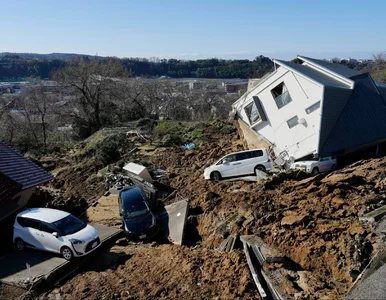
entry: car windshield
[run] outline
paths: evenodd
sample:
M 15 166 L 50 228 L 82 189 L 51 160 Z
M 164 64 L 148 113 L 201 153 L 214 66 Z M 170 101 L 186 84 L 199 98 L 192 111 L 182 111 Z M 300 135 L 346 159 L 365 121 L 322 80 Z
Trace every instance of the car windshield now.
M 86 227 L 86 223 L 85 223 L 79 219 L 72 215 L 68 215 L 68 216 L 53 223 L 57 228 L 58 229 L 60 234 L 64 236 L 67 235 L 77 232 Z
M 145 214 L 148 213 L 149 210 L 146 204 L 143 200 L 139 200 L 141 201 L 130 201 L 129 203 L 125 203 L 124 206 L 124 217 L 127 219 L 131 219 Z

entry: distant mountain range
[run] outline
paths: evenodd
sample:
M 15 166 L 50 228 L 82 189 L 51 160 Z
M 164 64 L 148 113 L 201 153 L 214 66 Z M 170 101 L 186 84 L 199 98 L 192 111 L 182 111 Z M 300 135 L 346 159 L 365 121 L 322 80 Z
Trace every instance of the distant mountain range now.
M 151 77 L 167 76 L 174 78 L 199 77 L 200 78 L 259 78 L 273 69 L 273 63 L 271 59 L 265 56 L 261 55 L 250 59 L 219 59 L 215 58 L 190 60 L 166 59 L 125 58 L 120 59 L 122 63 L 127 69 L 132 76 Z M 30 77 L 41 78 L 52 78 L 52 74 L 57 70 L 66 66 L 70 60 L 79 57 L 94 58 L 95 56 L 72 53 L 52 53 L 48 54 L 26 53 L 2 52 L 0 55 L 0 80 L 5 81 L 15 81 L 21 79 Z M 351 68 L 359 70 L 363 69 L 368 62 L 350 61 L 339 62 Z M 105 59 L 108 57 L 96 56 L 101 60 Z
M 23 53 L 5 52 L 1 52 L 0 55 L 0 60 L 2 57 L 9 56 L 17 56 L 24 59 L 34 59 L 49 60 L 56 59 L 63 60 L 67 61 L 77 57 L 85 57 L 92 58 L 96 56 L 82 54 L 70 53 L 52 53 L 48 54 L 28 53 Z

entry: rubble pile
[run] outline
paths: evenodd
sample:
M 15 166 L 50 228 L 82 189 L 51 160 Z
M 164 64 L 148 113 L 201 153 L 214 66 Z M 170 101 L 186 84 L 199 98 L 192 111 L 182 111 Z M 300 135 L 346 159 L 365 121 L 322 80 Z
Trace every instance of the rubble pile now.
M 166 244 L 134 245 L 116 245 L 104 253 L 100 260 L 49 294 L 42 295 L 42 300 L 51 297 L 77 298 L 98 297 L 127 299 L 150 298 L 217 298 L 228 299 L 240 297 L 255 298 L 258 294 L 249 271 L 239 240 L 240 235 L 257 235 L 270 247 L 285 256 L 284 262 L 273 262 L 266 266 L 268 273 L 277 275 L 276 283 L 289 298 L 301 299 L 312 298 L 336 299 L 344 297 L 376 251 L 380 239 L 372 223 L 360 222 L 358 217 L 386 204 L 386 158 L 360 161 L 335 172 L 322 174 L 313 177 L 304 173 L 279 173 L 259 182 L 248 182 L 240 180 L 214 182 L 203 179 L 203 170 L 226 154 L 244 149 L 243 143 L 234 131 L 222 131 L 219 127 L 205 126 L 200 133 L 204 142 L 195 144 L 195 150 L 178 147 L 156 148 L 151 156 L 132 152 L 121 155 L 125 162 L 138 162 L 160 172 L 153 172 L 160 182 L 175 188 L 178 194 L 189 199 L 190 203 L 185 234 L 185 246 L 181 247 Z M 118 174 L 111 177 L 96 176 L 100 169 L 92 159 L 79 164 L 63 169 L 53 184 L 67 193 L 77 194 L 89 200 L 104 193 L 106 188 L 121 184 L 123 179 Z M 230 253 L 217 251 L 227 238 L 232 240 Z M 172 204 L 179 197 L 168 197 L 164 204 Z
M 158 245 L 152 244 L 145 246 L 133 246 L 129 247 L 119 242 L 114 246 L 81 274 L 71 279 L 63 286 L 40 296 L 40 299 L 151 299 L 159 298 L 176 299 L 233 299 L 242 297 L 244 299 L 256 299 L 257 293 L 254 288 L 253 282 L 250 276 L 243 253 L 239 250 L 231 253 L 221 253 L 215 250 L 199 249 L 193 249 L 172 245 Z
M 197 228 L 202 240 L 201 247 L 217 248 L 228 234 L 255 234 L 263 238 L 266 243 L 280 250 L 296 266 L 290 270 L 283 270 L 289 280 L 284 283 L 286 292 L 292 296 L 300 297 L 314 296 L 336 298 L 345 295 L 354 281 L 370 260 L 379 239 L 372 228 L 372 224 L 360 223 L 358 218 L 365 213 L 385 204 L 386 198 L 386 158 L 361 161 L 332 173 L 321 174 L 315 177 L 310 177 L 304 174 L 280 173 L 258 184 L 239 181 L 213 183 L 203 179 L 203 169 L 227 153 L 242 150 L 242 146 L 236 136 L 229 135 L 215 143 L 202 145 L 193 150 L 184 151 L 179 149 L 172 149 L 153 157 L 152 164 L 166 168 L 168 175 L 164 180 L 184 195 L 188 195 L 191 201 L 191 214 L 196 214 Z

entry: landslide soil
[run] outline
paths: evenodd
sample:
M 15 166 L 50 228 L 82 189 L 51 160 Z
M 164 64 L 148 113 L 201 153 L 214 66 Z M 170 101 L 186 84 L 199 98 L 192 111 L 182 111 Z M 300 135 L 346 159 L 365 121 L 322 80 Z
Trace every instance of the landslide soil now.
M 244 146 L 236 133 L 222 133 L 216 128 L 208 126 L 202 129 L 207 142 L 197 145 L 197 149 L 185 151 L 177 147 L 156 151 L 154 155 L 141 157 L 134 153 L 125 156 L 126 161 L 141 161 L 150 166 L 167 170 L 167 174 L 159 180 L 176 188 L 179 194 L 190 200 L 188 228 L 197 232 L 188 231 L 185 238 L 190 248 L 171 245 L 115 245 L 79 274 L 69 280 L 61 287 L 41 296 L 43 300 L 55 297 L 59 299 L 77 299 L 81 298 L 108 299 L 177 298 L 181 299 L 206 298 L 231 299 L 241 297 L 249 299 L 258 297 L 243 254 L 240 249 L 230 253 L 219 253 L 216 249 L 223 240 L 223 234 L 257 234 L 269 245 L 282 253 L 291 263 L 291 268 L 278 264 L 271 266 L 283 272 L 282 289 L 292 298 L 319 298 L 332 299 L 343 298 L 356 278 L 365 267 L 376 250 L 379 239 L 371 225 L 360 223 L 358 217 L 371 210 L 385 204 L 386 178 L 386 158 L 364 160 L 334 172 L 311 177 L 301 173 L 283 173 L 271 176 L 262 182 L 224 181 L 216 183 L 203 179 L 204 168 L 212 164 L 227 153 L 243 150 Z M 67 191 L 88 182 L 88 191 L 93 189 L 92 181 L 79 169 L 83 179 L 72 178 L 76 174 L 63 172 L 59 177 Z M 99 196 L 103 191 L 102 181 L 98 180 L 96 187 Z M 91 164 L 87 167 L 91 175 L 96 173 Z M 171 203 L 176 199 L 170 198 L 166 204 Z
M 218 160 L 224 154 L 244 149 L 237 135 L 228 135 L 213 142 L 202 145 L 195 150 L 185 151 L 176 148 L 168 150 L 153 157 L 152 162 L 154 166 L 165 168 L 170 173 L 162 180 L 178 190 L 180 194 L 190 199 L 191 213 L 197 220 L 197 228 L 202 241 L 196 241 L 202 247 L 210 249 L 217 248 L 223 239 L 220 235 L 227 231 L 234 234 L 257 234 L 269 245 L 277 249 L 293 263 L 291 269 L 284 273 L 283 290 L 292 297 L 301 298 L 313 297 L 334 299 L 344 297 L 357 277 L 367 264 L 377 248 L 379 237 L 375 234 L 371 224 L 359 223 L 359 216 L 373 209 L 385 204 L 386 176 L 386 158 L 363 160 L 334 172 L 311 177 L 303 173 L 284 173 L 272 176 L 258 184 L 240 181 L 222 182 L 216 183 L 204 180 L 203 175 L 204 168 Z
M 183 246 L 150 244 L 146 246 L 125 246 L 125 241 L 120 241 L 108 251 L 104 251 L 78 275 L 66 282 L 63 286 L 45 294 L 41 295 L 39 299 L 153 299 L 157 298 L 178 299 L 254 299 L 258 298 L 246 264 L 244 256 L 240 250 L 230 253 L 221 253 L 215 250 L 201 249 L 190 249 Z

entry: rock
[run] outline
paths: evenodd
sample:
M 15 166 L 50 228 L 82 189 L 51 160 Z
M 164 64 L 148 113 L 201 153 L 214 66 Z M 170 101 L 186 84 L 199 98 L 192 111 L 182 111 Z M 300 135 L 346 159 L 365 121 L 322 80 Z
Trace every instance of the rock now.
M 245 228 L 247 228 L 249 224 L 251 224 L 255 219 L 253 215 L 250 215 L 250 216 L 246 218 L 247 219 L 243 222 L 242 226 Z
M 332 203 L 336 209 L 340 209 L 342 206 L 346 204 L 344 200 L 339 197 L 335 197 L 332 199 Z
M 348 229 L 348 233 L 353 236 L 355 236 L 357 234 L 361 235 L 365 235 L 366 233 L 365 229 L 363 229 L 363 227 L 359 224 L 358 223 L 351 225 Z
M 209 201 L 213 200 L 219 197 L 219 195 L 213 192 L 209 191 L 207 192 L 206 192 L 205 196 L 205 200 L 206 202 Z
M 312 272 L 306 271 L 297 271 L 299 278 L 297 282 L 298 286 L 306 293 L 315 294 L 315 291 L 324 288 L 325 284 L 318 278 L 313 275 Z
M 294 214 L 296 215 L 291 215 L 283 217 L 281 221 L 281 226 L 288 226 L 297 225 L 301 223 L 306 217 L 306 215 L 300 215 Z
M 121 246 L 127 246 L 128 244 L 128 242 L 126 238 L 122 238 L 118 240 L 117 240 L 115 244 Z
M 185 157 L 190 157 L 194 155 L 195 153 L 195 151 L 193 150 L 189 150 L 185 151 Z

